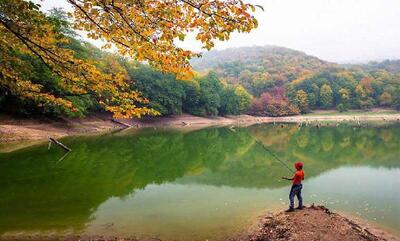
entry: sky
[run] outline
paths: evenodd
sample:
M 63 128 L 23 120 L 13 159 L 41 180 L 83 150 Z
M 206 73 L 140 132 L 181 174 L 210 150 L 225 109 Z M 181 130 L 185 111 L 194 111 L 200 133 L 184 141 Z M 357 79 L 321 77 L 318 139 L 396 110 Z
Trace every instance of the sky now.
M 259 27 L 248 34 L 242 34 L 234 33 L 229 41 L 217 43 L 215 49 L 222 49 L 233 47 L 260 45 L 273 45 L 286 47 L 302 51 L 325 60 L 342 63 L 358 63 L 376 60 L 393 59 L 400 59 L 400 0 L 247 0 L 247 2 L 262 5 L 266 11 L 258 10 L 255 15 L 259 22 Z M 70 9 L 66 0 L 45 0 L 40 3 L 45 11 L 53 7 L 62 7 Z M 195 43 L 194 36 L 189 36 L 184 43 L 178 43 L 182 47 L 196 51 L 202 51 L 200 43 Z M 89 41 L 99 46 L 99 42 Z

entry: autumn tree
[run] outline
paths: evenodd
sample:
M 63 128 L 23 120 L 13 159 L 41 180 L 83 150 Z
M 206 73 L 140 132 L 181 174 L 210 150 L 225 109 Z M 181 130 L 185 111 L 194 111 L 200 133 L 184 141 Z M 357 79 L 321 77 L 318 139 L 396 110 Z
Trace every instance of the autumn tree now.
M 73 7 L 74 29 L 87 31 L 90 38 L 105 40 L 105 48 L 115 46 L 121 54 L 140 61 L 146 61 L 157 68 L 177 75 L 182 79 L 191 77 L 190 59 L 198 54 L 176 46 L 176 40 L 184 40 L 188 32 L 196 32 L 196 39 L 202 43 L 205 49 L 213 48 L 215 40 L 228 40 L 232 31 L 248 32 L 257 27 L 257 20 L 250 14 L 257 8 L 240 0 L 164 0 L 156 1 L 88 0 L 83 1 L 67 0 Z M 30 1 L 18 0 L 1 0 L 0 7 L 0 84 L 6 93 L 33 100 L 38 106 L 58 105 L 73 111 L 77 111 L 72 102 L 44 89 L 42 83 L 33 83 L 28 77 L 33 66 L 17 57 L 21 53 L 41 61 L 51 73 L 60 78 L 60 85 L 73 96 L 85 95 L 89 93 L 94 96 L 104 109 L 113 113 L 118 117 L 139 117 L 146 114 L 156 114 L 156 112 L 144 106 L 149 101 L 135 91 L 129 90 L 124 73 L 104 73 L 94 63 L 76 57 L 76 52 L 64 47 L 69 41 L 69 37 L 60 30 L 59 25 L 41 11 L 39 5 Z
M 239 113 L 242 113 L 248 110 L 248 109 L 251 104 L 253 97 L 250 93 L 240 85 L 237 85 L 235 88 L 234 92 L 238 99 L 238 107 Z
M 350 92 L 349 90 L 345 88 L 341 88 L 339 91 L 339 102 L 337 106 L 337 108 L 340 112 L 344 112 L 344 111 L 348 110 L 349 106 L 350 96 Z
M 383 92 L 380 96 L 380 98 L 379 96 L 380 105 L 385 106 L 390 106 L 392 103 L 392 98 L 391 94 L 387 92 Z
M 372 85 L 373 81 L 373 78 L 369 76 L 365 76 L 365 77 L 361 79 L 359 84 L 361 85 L 364 90 L 366 95 L 371 95 L 374 90 Z
M 308 97 L 307 93 L 303 90 L 299 90 L 298 92 L 297 90 L 295 102 L 296 104 L 299 108 L 302 114 L 303 113 L 308 113 L 309 111 L 309 106 Z
M 258 98 L 253 99 L 252 104 L 250 108 L 250 113 L 257 115 L 266 116 L 280 116 L 295 115 L 301 113 L 298 107 L 289 102 L 289 99 L 285 95 L 285 91 L 283 87 L 275 87 L 269 91 L 264 93 Z
M 369 97 L 368 92 L 369 91 L 365 89 L 364 85 L 360 84 L 359 83 L 356 87 L 355 92 L 356 98 L 355 100 L 359 108 L 364 109 L 368 109 L 372 107 L 373 105 L 373 101 L 371 97 Z
M 130 1 L 116 0 L 112 1 L 94 0 L 79 1 L 73 0 L 67 0 L 74 7 L 75 28 L 89 32 L 89 37 L 104 39 L 108 42 L 105 47 L 111 47 L 110 43 L 114 44 L 123 55 L 128 55 L 139 61 L 146 60 L 159 69 L 174 73 L 181 77 L 187 77 L 191 75 L 190 59 L 199 54 L 177 47 L 175 43 L 176 40 L 184 40 L 187 33 L 196 31 L 196 39 L 200 41 L 205 49 L 212 49 L 216 40 L 224 41 L 229 39 L 231 33 L 235 31 L 242 32 L 249 32 L 257 26 L 257 20 L 249 13 L 255 11 L 256 7 L 241 0 L 168 0 L 153 1 L 149 0 L 139 1 Z
M 53 74 L 60 78 L 59 83 L 63 90 L 77 96 L 89 93 L 97 98 L 98 102 L 107 110 L 120 117 L 138 116 L 155 113 L 146 107 L 138 107 L 137 103 L 148 103 L 137 91 L 126 91 L 127 86 L 125 75 L 119 72 L 107 73 L 100 70 L 95 64 L 85 60 L 76 58 L 73 50 L 64 47 L 71 41 L 68 37 L 60 31 L 58 26 L 54 19 L 47 16 L 39 10 L 39 6 L 33 3 L 20 0 L 5 0 L 0 2 L 0 57 L 1 61 L 0 68 L 0 85 L 7 90 L 8 94 L 18 96 L 23 99 L 30 99 L 43 108 L 48 108 L 54 105 L 61 106 L 65 109 L 75 112 L 76 108 L 71 101 L 45 91 L 41 82 L 35 83 L 30 80 L 30 73 L 34 67 L 31 63 L 17 57 L 21 54 L 37 59 Z
M 331 86 L 327 84 L 324 84 L 321 88 L 320 93 L 320 97 L 321 107 L 324 108 L 330 108 L 333 104 L 333 92 Z

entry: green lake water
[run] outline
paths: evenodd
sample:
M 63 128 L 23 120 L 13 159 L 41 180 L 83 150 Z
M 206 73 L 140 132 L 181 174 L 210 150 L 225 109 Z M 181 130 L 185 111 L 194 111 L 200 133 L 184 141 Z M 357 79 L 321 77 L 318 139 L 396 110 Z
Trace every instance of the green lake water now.
M 303 196 L 306 205 L 313 203 L 322 204 L 334 210 L 358 217 L 385 228 L 399 236 L 400 220 L 400 125 L 357 127 L 345 125 L 316 128 L 286 124 L 282 126 L 257 125 L 232 131 L 228 128 L 211 128 L 190 132 L 183 132 L 168 130 L 142 130 L 136 133 L 118 133 L 99 136 L 66 138 L 61 141 L 74 150 L 63 159 L 64 152 L 54 145 L 49 151 L 46 144 L 31 147 L 8 153 L 0 153 L 0 238 L 32 236 L 97 235 L 128 237 L 160 238 L 167 241 L 222 240 L 246 230 L 262 214 L 287 208 L 290 183 L 279 178 L 283 175 L 290 175 L 287 169 L 260 146 L 255 140 L 260 141 L 271 151 L 291 166 L 297 161 L 304 162 L 306 179 L 304 183 Z

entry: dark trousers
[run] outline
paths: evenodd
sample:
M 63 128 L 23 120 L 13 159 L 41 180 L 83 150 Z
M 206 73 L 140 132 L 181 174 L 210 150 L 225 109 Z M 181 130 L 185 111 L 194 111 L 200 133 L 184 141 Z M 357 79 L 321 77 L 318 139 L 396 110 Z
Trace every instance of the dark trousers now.
M 301 194 L 302 186 L 302 184 L 298 184 L 296 185 L 292 185 L 289 196 L 290 204 L 290 208 L 294 208 L 294 197 L 297 196 L 299 203 L 299 207 L 301 207 L 303 206 L 303 202 Z

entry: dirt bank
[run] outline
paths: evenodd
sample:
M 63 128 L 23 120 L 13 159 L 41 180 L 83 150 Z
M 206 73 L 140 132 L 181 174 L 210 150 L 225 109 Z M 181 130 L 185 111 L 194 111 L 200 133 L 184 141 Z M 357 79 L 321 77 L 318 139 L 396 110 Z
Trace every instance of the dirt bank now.
M 126 128 L 126 126 L 112 121 L 111 115 L 103 114 L 96 114 L 83 119 L 75 118 L 64 118 L 54 119 L 42 118 L 38 119 L 16 118 L 4 115 L 0 115 L 0 152 L 5 152 L 10 151 L 45 140 L 50 136 L 57 138 L 74 135 L 85 135 L 97 133 L 103 133 L 109 131 Z M 326 112 L 314 113 L 311 115 L 303 115 L 287 117 L 258 117 L 246 115 L 219 117 L 199 117 L 186 114 L 178 116 L 117 120 L 121 123 L 126 123 L 133 129 L 153 127 L 156 128 L 173 128 L 187 130 L 194 130 L 212 126 L 246 126 L 253 125 L 258 123 L 287 122 L 309 124 L 314 124 L 317 122 L 335 122 L 350 121 L 356 124 L 365 121 L 400 121 L 400 112 L 353 112 L 345 114 Z
M 368 241 L 383 240 L 398 240 L 396 237 L 383 230 L 373 227 L 367 227 L 365 224 L 361 225 L 341 215 L 334 213 L 322 206 L 312 206 L 304 209 L 289 213 L 282 212 L 280 213 L 267 215 L 262 218 L 257 228 L 250 233 L 247 238 L 240 238 L 237 240 L 256 241 L 267 241 L 271 240 L 288 241 L 310 241 L 314 240 L 335 241 L 355 241 L 364 240 Z
M 23 147 L 47 140 L 48 136 L 51 136 L 55 138 L 59 138 L 71 135 L 99 133 L 109 131 L 120 127 L 120 126 L 98 116 L 93 116 L 82 119 L 71 119 L 65 118 L 55 119 L 41 118 L 33 119 L 9 117 L 11 116 L 0 115 L 0 152 L 12 151 Z

